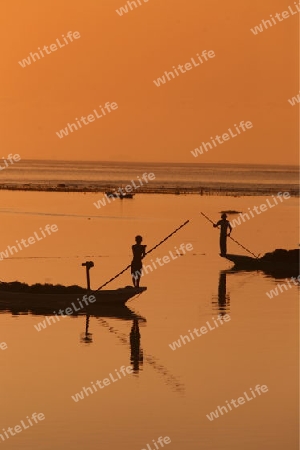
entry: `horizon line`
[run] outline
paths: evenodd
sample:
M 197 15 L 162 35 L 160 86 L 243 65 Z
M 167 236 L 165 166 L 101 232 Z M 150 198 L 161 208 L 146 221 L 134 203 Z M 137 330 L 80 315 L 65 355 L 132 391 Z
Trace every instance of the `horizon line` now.
M 220 162 L 201 162 L 203 163 L 195 162 L 181 162 L 159 161 L 133 161 L 103 160 L 96 160 L 90 159 L 92 160 L 70 159 L 48 159 L 26 158 L 22 158 L 21 161 L 25 161 L 54 162 L 52 161 L 59 162 L 81 162 L 86 163 L 90 162 L 103 163 L 108 163 L 131 164 L 169 164 L 178 165 L 182 164 L 191 165 L 223 165 L 250 166 L 248 165 L 255 166 L 265 166 L 269 167 L 274 166 L 284 166 L 282 167 L 289 166 L 298 167 L 298 164 L 294 163 L 285 164 L 277 163 L 271 163 L 273 164 L 265 163 L 242 163 Z

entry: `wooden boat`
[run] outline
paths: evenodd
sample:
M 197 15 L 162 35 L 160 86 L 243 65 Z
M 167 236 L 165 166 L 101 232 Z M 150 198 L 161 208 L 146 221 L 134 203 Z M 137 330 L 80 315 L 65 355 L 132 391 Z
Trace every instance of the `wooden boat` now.
M 277 249 L 274 252 L 266 253 L 263 257 L 257 258 L 241 255 L 227 254 L 226 258 L 234 263 L 234 269 L 237 270 L 246 270 L 244 271 L 260 270 L 268 274 L 280 277 L 290 277 L 299 275 L 299 265 L 300 249 L 289 250 Z
M 257 259 L 250 257 L 242 255 L 228 254 L 224 257 L 229 260 L 233 262 L 235 266 L 234 265 L 235 268 L 246 269 L 250 269 L 257 270 L 260 265 L 260 260 L 259 258 Z
M 80 286 L 40 285 L 38 284 L 30 286 L 18 282 L 6 283 L 2 282 L 0 285 L 0 304 L 2 305 L 15 303 L 15 305 L 29 304 L 33 307 L 48 307 L 64 309 L 71 305 L 72 301 L 75 304 L 80 305 L 80 301 L 84 306 L 91 307 L 95 305 L 109 308 L 124 305 L 131 298 L 147 290 L 146 287 L 135 288 L 130 286 L 113 290 L 88 291 Z M 92 303 L 82 300 L 85 295 L 85 299 L 91 295 L 95 296 L 97 300 Z
M 128 193 L 125 194 L 120 196 L 120 199 L 132 199 L 134 198 L 134 194 Z
M 134 196 L 134 194 L 129 193 L 123 194 L 116 191 L 109 191 L 105 193 L 107 197 L 115 198 L 126 199 L 132 199 Z

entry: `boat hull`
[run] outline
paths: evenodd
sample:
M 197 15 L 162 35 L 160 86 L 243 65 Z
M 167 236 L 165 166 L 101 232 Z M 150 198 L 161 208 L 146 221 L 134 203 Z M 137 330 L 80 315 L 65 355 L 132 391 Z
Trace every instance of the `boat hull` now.
M 87 293 L 77 292 L 69 293 L 51 293 L 18 292 L 6 290 L 1 290 L 1 284 L 0 287 L 0 307 L 11 306 L 13 305 L 21 307 L 23 305 L 30 305 L 30 308 L 49 308 L 50 307 L 56 310 L 72 307 L 72 303 L 80 307 L 80 300 L 85 310 L 97 307 L 110 308 L 124 306 L 129 299 L 144 292 L 147 288 L 145 287 L 136 288 L 130 287 L 121 288 L 116 290 L 110 290 L 90 291 Z M 84 295 L 88 297 L 92 295 L 96 297 L 96 300 L 91 303 L 82 301 Z
M 237 268 L 251 269 L 253 268 L 254 270 L 261 266 L 261 264 L 259 258 L 257 259 L 250 257 L 241 255 L 227 254 L 225 258 L 233 262 Z
M 127 193 L 125 194 L 120 193 L 111 191 L 105 193 L 107 197 L 114 198 L 126 199 L 133 199 L 134 194 Z
M 242 255 L 227 254 L 226 258 L 234 263 L 234 270 L 253 271 L 258 270 L 262 271 L 267 274 L 278 278 L 293 277 L 297 277 L 299 274 L 299 261 L 296 259 L 289 261 L 285 260 L 279 261 L 281 260 L 273 261 L 269 260 L 264 257 L 260 258 L 254 258 Z

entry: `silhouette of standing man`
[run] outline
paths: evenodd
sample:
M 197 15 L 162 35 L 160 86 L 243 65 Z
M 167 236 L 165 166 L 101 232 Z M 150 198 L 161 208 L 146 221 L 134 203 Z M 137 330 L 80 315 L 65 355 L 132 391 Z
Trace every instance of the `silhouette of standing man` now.
M 226 257 L 227 251 L 227 236 L 230 236 L 230 234 L 232 230 L 230 223 L 227 219 L 227 216 L 224 212 L 221 216 L 221 220 L 220 220 L 215 224 L 213 224 L 213 227 L 217 227 L 220 226 L 220 256 L 222 257 Z M 227 233 L 228 228 L 229 229 L 229 233 L 227 235 Z
M 139 286 L 140 280 L 142 273 L 142 260 L 144 257 L 146 253 L 146 245 L 141 245 L 142 240 L 142 236 L 136 236 L 135 238 L 136 244 L 132 245 L 133 259 L 131 263 L 131 272 L 133 284 L 134 287 L 138 288 Z

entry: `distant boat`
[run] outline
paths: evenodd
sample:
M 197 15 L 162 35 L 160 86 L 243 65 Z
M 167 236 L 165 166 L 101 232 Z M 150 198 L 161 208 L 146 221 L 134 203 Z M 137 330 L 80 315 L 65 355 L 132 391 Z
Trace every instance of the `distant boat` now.
M 2 282 L 0 285 L 0 305 L 10 305 L 14 304 L 19 306 L 23 303 L 30 304 L 32 308 L 45 306 L 47 308 L 51 307 L 57 310 L 67 308 L 72 302 L 76 302 L 78 298 L 80 301 L 84 295 L 88 296 L 93 295 L 96 297 L 96 301 L 88 305 L 87 308 L 98 306 L 102 306 L 108 308 L 124 306 L 129 299 L 146 291 L 146 287 L 135 288 L 131 286 L 114 290 L 104 290 L 90 291 L 78 286 L 70 286 L 36 285 L 29 286 L 25 284 L 17 282 L 8 283 Z
M 277 249 L 274 252 L 266 253 L 263 257 L 257 258 L 241 255 L 227 254 L 226 258 L 234 263 L 234 269 L 239 270 L 251 271 L 256 270 L 260 270 L 268 274 L 278 277 L 287 277 L 298 276 L 299 272 L 299 265 L 300 249 L 289 250 Z
M 117 198 L 124 199 L 133 199 L 134 195 L 134 194 L 129 193 L 123 194 L 116 191 L 109 191 L 105 193 L 107 197 Z

